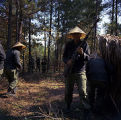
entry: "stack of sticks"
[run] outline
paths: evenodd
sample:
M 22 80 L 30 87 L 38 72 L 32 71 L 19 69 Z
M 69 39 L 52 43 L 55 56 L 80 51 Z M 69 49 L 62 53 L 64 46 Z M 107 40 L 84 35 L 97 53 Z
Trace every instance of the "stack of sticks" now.
M 113 68 L 110 82 L 110 91 L 111 97 L 115 100 L 117 104 L 120 103 L 121 103 L 121 38 L 117 37 L 119 36 L 105 35 L 101 35 L 103 36 L 97 36 L 99 44 L 98 44 L 99 46 L 99 50 L 101 54 L 104 59 L 108 64 L 108 65 L 113 66 L 109 68 Z

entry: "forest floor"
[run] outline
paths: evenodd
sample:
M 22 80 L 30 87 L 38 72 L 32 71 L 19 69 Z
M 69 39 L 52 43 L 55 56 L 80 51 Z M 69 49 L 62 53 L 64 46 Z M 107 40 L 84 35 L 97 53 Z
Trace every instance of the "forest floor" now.
M 74 90 L 73 98 L 72 109 L 71 113 L 67 114 L 64 113 L 65 109 L 64 96 L 64 79 L 62 74 L 57 74 L 42 76 L 42 75 L 38 73 L 33 73 L 35 74 L 25 74 L 24 77 L 20 77 L 19 83 L 18 86 L 17 95 L 13 97 L 6 97 L 4 94 L 7 90 L 8 83 L 6 79 L 1 80 L 0 89 L 0 120 L 91 120 L 91 119 L 88 118 L 88 112 L 80 108 L 78 92 L 77 93 L 77 89 Z M 108 120 L 106 119 L 102 119 L 99 117 L 97 118 L 93 118 L 92 120 Z

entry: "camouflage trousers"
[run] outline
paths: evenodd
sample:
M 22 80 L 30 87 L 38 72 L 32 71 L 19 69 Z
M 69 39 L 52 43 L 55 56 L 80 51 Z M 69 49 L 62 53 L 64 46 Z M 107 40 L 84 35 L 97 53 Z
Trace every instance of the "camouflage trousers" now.
M 5 69 L 5 75 L 8 80 L 9 84 L 9 88 L 12 89 L 16 88 L 16 87 L 18 83 L 18 73 L 16 69 L 10 70 L 12 69 Z
M 80 98 L 80 102 L 83 100 L 87 99 L 86 98 L 87 93 L 86 92 L 86 79 L 87 81 L 85 71 L 82 71 L 84 72 L 72 74 L 68 75 L 65 79 L 65 102 L 68 104 L 66 105 L 71 104 L 72 100 L 74 85 L 76 82 L 76 86 L 77 85 Z
M 0 81 L 2 79 L 3 69 L 1 69 L 0 72 Z

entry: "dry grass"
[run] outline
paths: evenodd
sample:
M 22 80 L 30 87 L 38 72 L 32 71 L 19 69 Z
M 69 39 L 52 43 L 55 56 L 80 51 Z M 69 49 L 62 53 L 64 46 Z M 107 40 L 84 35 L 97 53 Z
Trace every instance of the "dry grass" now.
M 50 82 L 50 78 L 44 78 L 38 74 L 33 74 L 35 75 L 27 75 L 23 78 L 20 78 L 18 86 L 17 94 L 16 97 L 11 97 L 7 98 L 2 96 L 2 94 L 6 92 L 8 84 L 6 80 L 4 81 L 0 87 L 0 92 L 1 96 L 0 99 L 1 107 L 0 109 L 6 111 L 8 116 L 13 116 L 17 118 L 25 118 L 25 116 L 29 118 L 32 118 L 29 116 L 33 116 L 36 112 L 41 113 L 40 108 L 41 110 L 41 106 L 46 106 L 51 103 L 57 100 L 60 101 L 62 100 L 63 101 L 64 96 L 63 92 L 64 88 L 64 83 L 60 81 L 59 82 L 54 79 L 53 81 L 53 78 Z M 48 117 L 47 117 L 47 113 L 44 117 L 45 114 L 43 113 L 42 112 L 43 117 L 42 118 L 46 117 L 48 118 L 49 118 L 49 114 L 48 113 Z
M 0 112 L 0 120 L 85 120 L 85 115 L 87 118 L 87 113 L 81 109 L 80 110 L 78 92 L 76 91 L 74 91 L 73 98 L 72 109 L 72 113 L 70 114 L 64 114 L 65 103 L 64 102 L 64 81 L 62 75 L 55 75 L 57 74 L 52 75 L 49 77 L 44 77 L 37 73 L 33 74 L 24 75 L 24 77 L 21 77 L 19 81 L 17 93 L 16 97 L 9 97 L 7 98 L 2 96 L 4 92 L 5 93 L 6 92 L 8 84 L 7 80 L 2 80 L 1 83 L 2 83 L 0 86 L 0 101 L 1 105 Z M 94 120 L 102 120 L 97 118 Z

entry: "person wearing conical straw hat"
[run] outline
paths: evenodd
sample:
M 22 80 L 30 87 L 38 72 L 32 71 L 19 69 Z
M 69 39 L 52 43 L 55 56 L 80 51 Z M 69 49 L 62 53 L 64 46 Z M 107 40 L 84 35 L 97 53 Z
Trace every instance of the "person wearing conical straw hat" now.
M 89 108 L 89 106 L 86 102 L 86 81 L 85 66 L 85 62 L 88 61 L 89 57 L 90 51 L 89 47 L 86 41 L 84 41 L 82 40 L 86 37 L 86 33 L 83 31 L 77 26 L 73 29 L 71 29 L 67 35 L 67 38 L 71 38 L 72 40 L 66 43 L 63 55 L 63 60 L 65 64 L 64 77 L 65 75 L 65 100 L 67 107 L 67 111 L 70 111 L 72 99 L 73 90 L 75 82 L 77 84 L 80 98 L 81 105 L 85 108 Z
M 16 93 L 16 89 L 18 82 L 18 72 L 22 70 L 22 66 L 20 62 L 20 51 L 25 48 L 27 47 L 20 42 L 17 42 L 16 44 L 12 46 L 12 48 L 7 51 L 5 63 L 5 75 L 8 80 L 9 84 L 8 90 L 6 95 L 15 95 Z

